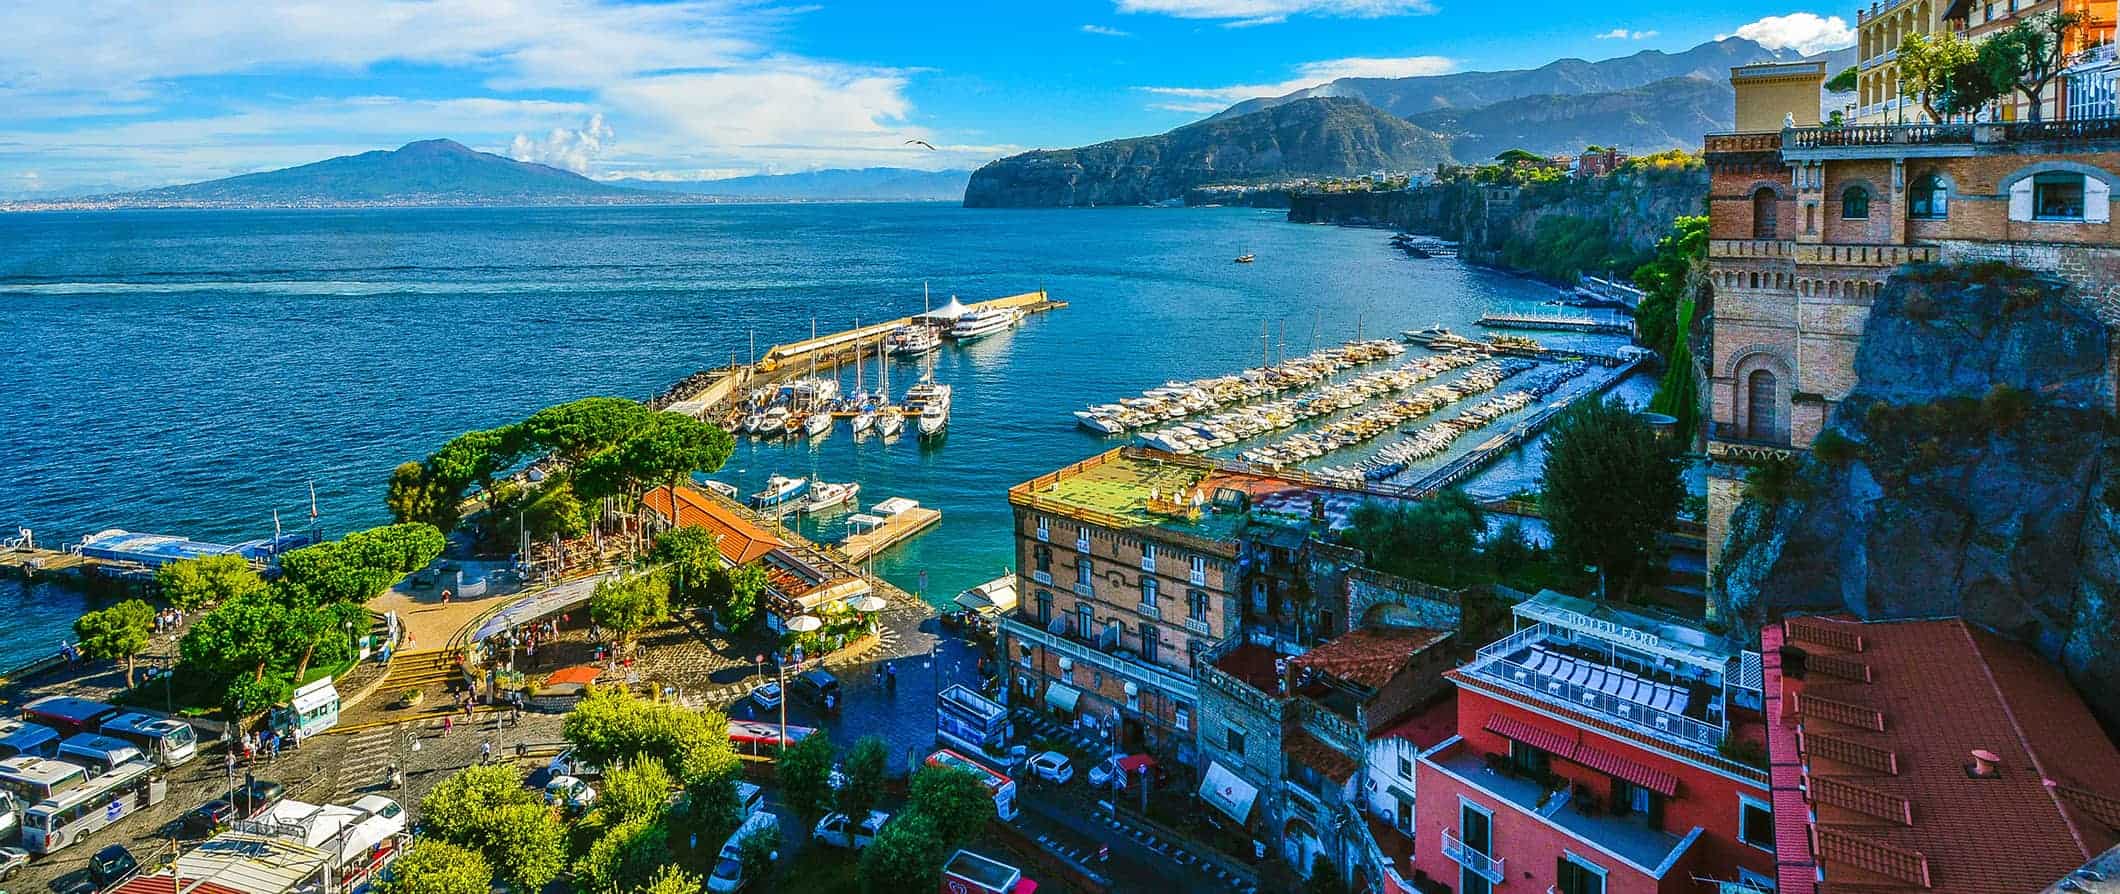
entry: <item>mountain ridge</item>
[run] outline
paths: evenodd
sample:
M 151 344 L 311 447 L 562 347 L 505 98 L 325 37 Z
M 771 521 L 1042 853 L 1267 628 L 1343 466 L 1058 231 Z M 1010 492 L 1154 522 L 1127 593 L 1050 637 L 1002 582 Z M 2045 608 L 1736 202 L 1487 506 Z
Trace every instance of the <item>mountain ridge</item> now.
M 890 167 L 829 169 L 781 174 L 763 174 L 711 180 L 670 181 L 627 178 L 599 181 L 610 185 L 650 191 L 681 193 L 727 199 L 807 201 L 958 201 L 972 172 L 966 168 L 937 171 Z

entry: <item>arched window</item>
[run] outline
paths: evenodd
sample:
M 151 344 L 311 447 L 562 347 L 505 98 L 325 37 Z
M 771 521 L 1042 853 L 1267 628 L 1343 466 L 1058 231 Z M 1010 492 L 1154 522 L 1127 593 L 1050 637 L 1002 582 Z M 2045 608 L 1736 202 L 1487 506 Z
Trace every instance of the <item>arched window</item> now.
M 1777 239 L 1778 223 L 1778 196 L 1771 188 L 1762 187 L 1753 194 L 1752 202 L 1753 206 L 1754 238 L 1763 239 Z
M 1861 186 L 1851 186 L 1844 191 L 1841 198 L 1841 218 L 1849 220 L 1863 220 L 1869 217 L 1870 196 L 1868 190 Z
M 1940 174 L 1931 174 L 1917 180 L 1910 190 L 1908 201 L 1908 217 L 1915 219 L 1941 220 L 1948 216 L 1948 185 Z
M 1759 440 L 1773 440 L 1777 438 L 1776 413 L 1778 398 L 1778 381 L 1771 371 L 1760 369 L 1752 372 L 1747 379 L 1747 436 Z

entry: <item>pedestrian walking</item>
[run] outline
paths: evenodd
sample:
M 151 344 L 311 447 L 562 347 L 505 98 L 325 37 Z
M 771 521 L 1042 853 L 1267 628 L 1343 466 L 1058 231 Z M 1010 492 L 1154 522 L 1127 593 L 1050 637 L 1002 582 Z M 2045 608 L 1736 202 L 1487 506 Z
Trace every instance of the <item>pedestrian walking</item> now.
M 490 763 L 492 756 L 492 744 L 490 740 L 481 743 L 481 748 L 480 757 L 481 763 Z
M 443 716 L 443 732 L 445 735 L 452 731 L 453 727 L 453 716 Z

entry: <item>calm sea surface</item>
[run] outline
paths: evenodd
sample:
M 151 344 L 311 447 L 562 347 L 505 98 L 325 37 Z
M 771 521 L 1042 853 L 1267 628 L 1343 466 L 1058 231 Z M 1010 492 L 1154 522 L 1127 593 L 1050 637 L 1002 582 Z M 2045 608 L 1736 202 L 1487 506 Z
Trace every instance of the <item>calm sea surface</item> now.
M 968 301 L 1045 288 L 1071 306 L 936 358 L 936 377 L 957 386 L 952 428 L 941 444 L 854 442 L 843 428 L 817 445 L 743 441 L 721 477 L 749 492 L 774 473 L 861 481 L 863 505 L 900 495 L 942 510 L 943 524 L 875 562 L 884 576 L 937 602 L 1000 573 L 1010 560 L 1006 487 L 1115 444 L 1077 429 L 1070 412 L 1176 379 L 1231 372 L 1260 362 L 1263 328 L 1290 356 L 1353 337 L 1442 323 L 1464 331 L 1485 306 L 1544 301 L 1551 288 L 1443 260 L 1413 260 L 1387 248 L 1381 232 L 1287 224 L 1279 212 L 1240 209 L 1045 211 L 976 211 L 929 204 L 303 212 L 151 212 L 0 215 L 0 533 L 22 524 L 52 547 L 113 526 L 225 542 L 270 536 L 275 508 L 291 526 L 306 518 L 311 479 L 327 531 L 339 533 L 389 521 L 382 499 L 389 470 L 467 429 L 505 423 L 551 403 L 599 393 L 648 398 L 686 374 L 785 340 L 918 311 L 926 281 L 939 304 L 955 293 Z M 0 666 L 51 650 L 82 606 L 78 595 L 0 584 Z M 918 371 L 902 364 L 891 375 L 900 393 Z M 1257 264 L 1230 263 L 1244 249 Z

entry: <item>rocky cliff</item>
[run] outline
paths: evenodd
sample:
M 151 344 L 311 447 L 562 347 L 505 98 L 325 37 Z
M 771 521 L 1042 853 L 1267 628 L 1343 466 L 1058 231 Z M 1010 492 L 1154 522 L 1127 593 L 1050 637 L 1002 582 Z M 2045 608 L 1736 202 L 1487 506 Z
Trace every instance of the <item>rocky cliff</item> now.
M 1252 114 L 1196 123 L 1159 135 L 1118 140 L 1075 149 L 1034 151 L 991 162 L 974 172 L 964 195 L 965 207 L 1034 207 L 1150 204 L 1183 197 L 1191 187 L 1313 176 L 1347 176 L 1375 171 L 1426 169 L 1449 157 L 1439 137 L 1356 99 L 1318 98 L 1289 103 Z
M 1726 544 L 1722 572 L 1711 597 L 1747 639 L 1769 616 L 1791 611 L 1846 611 L 1869 620 L 1961 615 L 2031 646 L 2063 667 L 2109 727 L 2120 727 L 2120 507 L 2120 428 L 2108 410 L 2109 332 L 2062 282 L 1997 265 L 1961 268 L 1915 267 L 1892 279 L 1877 300 L 1856 358 L 1858 382 L 1803 465 L 1755 472 Z

